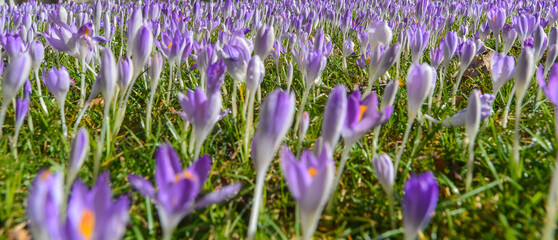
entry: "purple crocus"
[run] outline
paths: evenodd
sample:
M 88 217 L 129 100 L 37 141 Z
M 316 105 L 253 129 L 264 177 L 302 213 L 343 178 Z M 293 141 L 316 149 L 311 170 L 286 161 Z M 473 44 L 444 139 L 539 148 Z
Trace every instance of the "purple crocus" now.
M 38 172 L 36 177 L 33 181 L 27 199 L 27 214 L 30 224 L 31 233 L 34 239 L 62 239 L 61 231 L 58 223 L 60 216 L 60 208 L 63 202 L 64 194 L 63 190 L 64 176 L 62 172 L 53 173 L 47 169 L 43 169 Z
M 426 31 L 424 26 L 413 25 L 408 31 L 409 42 L 411 50 L 412 58 L 412 62 L 415 63 L 420 63 L 422 59 L 423 53 L 426 48 L 428 44 L 430 33 L 429 31 Z
M 1 45 L 10 59 L 11 59 L 20 54 L 24 51 L 25 47 L 25 44 L 21 38 L 18 34 L 9 34 L 1 35 L 0 33 L 0 47 Z
M 373 167 L 379 182 L 386 193 L 390 196 L 393 192 L 394 182 L 395 179 L 393 162 L 390 157 L 386 154 L 381 154 L 373 158 Z
M 42 78 L 47 88 L 52 94 L 62 109 L 64 107 L 65 99 L 70 87 L 70 77 L 68 72 L 64 66 L 60 66 L 60 70 L 53 66 L 47 74 L 47 69 L 43 69 Z
M 508 56 L 504 53 L 493 53 L 491 59 L 490 66 L 491 80 L 492 78 L 493 95 L 497 95 L 502 86 L 513 77 L 514 73 L 515 65 L 515 60 L 513 56 Z
M 161 41 L 155 39 L 155 44 L 164 55 L 167 59 L 170 64 L 178 64 L 181 60 L 183 51 L 185 47 L 186 40 L 177 28 L 175 31 L 169 29 L 162 33 L 161 37 Z
M 492 111 L 492 103 L 495 98 L 496 97 L 492 94 L 487 93 L 483 94 L 479 91 L 475 91 L 476 94 L 479 95 L 480 105 L 480 120 L 483 120 L 491 115 Z M 472 111 L 468 111 L 469 106 L 468 107 L 459 112 L 452 116 L 448 119 L 444 119 L 442 122 L 442 126 L 449 127 L 459 127 L 467 125 L 467 115 Z
M 13 57 L 10 61 L 10 63 L 6 69 L 3 73 L 2 84 L 2 105 L 0 111 L 0 139 L 2 136 L 2 127 L 5 119 L 5 115 L 9 104 L 23 85 L 28 78 L 31 67 L 31 62 L 30 58 L 28 54 L 18 54 Z
M 222 101 L 220 92 L 215 92 L 208 96 L 201 88 L 197 88 L 193 91 L 189 90 L 186 95 L 180 92 L 178 94 L 178 100 L 183 112 L 180 112 L 180 116 L 186 121 L 190 122 L 194 130 L 195 138 L 195 144 L 196 156 L 198 155 L 202 145 L 216 123 L 218 121 L 223 117 L 224 113 L 221 113 Z
M 99 176 L 95 185 L 89 191 L 85 184 L 78 180 L 74 185 L 68 202 L 67 217 L 66 222 L 63 228 L 67 239 L 121 239 L 125 232 L 127 224 L 129 220 L 129 198 L 126 196 L 121 196 L 115 201 L 113 201 L 111 188 L 109 184 L 109 173 L 104 173 Z
M 118 84 L 120 88 L 121 94 L 125 94 L 125 92 L 129 85 L 132 80 L 132 75 L 134 71 L 134 67 L 132 63 L 132 61 L 130 57 L 123 57 L 121 61 L 118 64 L 117 69 L 118 67 Z
M 425 228 L 434 214 L 438 200 L 439 190 L 439 186 L 431 172 L 427 172 L 419 175 L 412 174 L 406 182 L 404 186 L 403 201 L 404 234 L 406 240 L 412 240 L 416 238 L 418 234 L 418 232 Z
M 216 52 L 219 58 L 223 60 L 226 66 L 226 71 L 235 81 L 239 82 L 243 82 L 245 79 L 247 66 L 250 59 L 250 54 L 252 51 L 252 43 L 248 40 L 242 37 L 237 36 L 232 39 L 225 45 L 221 49 L 220 47 L 216 48 Z
M 558 106 L 558 65 L 556 62 L 551 69 L 548 78 L 548 84 L 545 80 L 542 69 L 541 67 L 537 72 L 537 78 L 539 86 L 542 89 L 549 100 L 554 106 Z
M 147 26 L 142 26 L 137 32 L 131 46 L 132 58 L 134 69 L 133 79 L 135 79 L 143 69 L 143 68 L 147 63 L 153 47 L 153 36 L 151 32 Z
M 167 143 L 158 147 L 155 156 L 155 176 L 156 190 L 151 182 L 137 175 L 129 175 L 128 180 L 132 186 L 142 195 L 151 199 L 156 205 L 163 230 L 163 239 L 167 240 L 172 238 L 172 233 L 179 222 L 187 215 L 195 210 L 207 207 L 209 205 L 221 202 L 236 195 L 241 187 L 240 183 L 229 185 L 224 187 L 209 194 L 197 201 L 196 200 L 206 181 L 211 171 L 212 164 L 211 157 L 207 155 L 203 156 L 195 161 L 190 167 L 183 169 L 180 159 L 174 149 Z
M 539 24 L 539 18 L 536 16 L 531 16 L 527 14 L 523 13 L 513 17 L 512 20 L 513 25 L 515 30 L 517 31 L 520 42 L 524 42 L 529 36 L 531 36 L 538 26 Z
M 69 182 L 73 182 L 85 160 L 89 151 L 89 136 L 85 128 L 80 128 L 77 133 L 73 140 L 69 156 L 69 165 L 68 176 Z
M 487 21 L 491 31 L 495 34 L 495 37 L 499 37 L 498 36 L 504 25 L 506 20 L 506 14 L 504 10 L 500 8 L 494 8 L 488 12 L 487 15 Z
M 424 63 L 422 65 L 415 63 L 410 67 L 407 78 L 408 113 L 409 118 L 415 118 L 419 112 L 423 103 L 429 95 L 433 86 L 433 69 L 428 64 Z
M 303 151 L 299 161 L 285 145 L 281 152 L 281 168 L 290 193 L 297 202 L 300 213 L 302 232 L 302 239 L 310 239 L 314 233 L 322 211 L 328 199 L 333 184 L 334 178 L 335 165 L 329 148 L 326 144 L 318 156 L 314 156 L 312 152 L 308 150 Z
M 336 148 L 341 132 L 345 124 L 345 120 L 347 111 L 347 103 L 346 90 L 344 85 L 337 85 L 330 93 L 326 105 L 324 112 L 322 123 L 322 141 L 321 139 L 322 146 L 326 145 L 332 150 Z
M 26 115 L 27 115 L 29 108 L 29 99 L 27 98 L 17 98 L 16 103 L 15 122 L 15 123 L 16 132 L 18 132 L 22 125 Z
M 255 55 L 259 56 L 264 62 L 267 57 L 269 53 L 274 46 L 275 38 L 275 31 L 273 27 L 274 26 L 268 26 L 264 24 L 257 30 L 254 40 L 254 55 Z
M 503 53 L 508 53 L 515 42 L 517 38 L 518 34 L 516 30 L 510 25 L 505 25 L 503 28 L 502 32 L 504 48 L 503 49 Z
M 33 71 L 37 71 L 40 67 L 40 66 L 44 59 L 44 48 L 43 44 L 40 41 L 36 40 L 29 44 L 29 53 L 31 58 L 32 64 L 32 69 Z
M 361 95 L 359 89 L 350 95 L 347 100 L 347 109 L 345 121 L 342 132 L 341 133 L 346 145 L 351 146 L 361 138 L 369 131 L 375 127 L 384 123 L 389 119 L 394 109 L 389 105 L 384 111 L 378 111 L 378 99 L 376 93 L 371 93 L 361 101 Z

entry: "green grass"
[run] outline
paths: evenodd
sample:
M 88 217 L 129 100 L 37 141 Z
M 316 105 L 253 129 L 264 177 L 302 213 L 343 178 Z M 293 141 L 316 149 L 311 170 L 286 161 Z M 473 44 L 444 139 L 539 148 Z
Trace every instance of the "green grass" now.
M 420 136 L 418 124 L 413 127 L 396 182 L 396 225 L 402 227 L 401 199 L 402 187 L 410 172 L 433 171 L 440 186 L 440 196 L 436 214 L 422 235 L 427 239 L 528 239 L 539 238 L 545 215 L 545 204 L 554 158 L 555 145 L 553 109 L 546 101 L 535 103 L 537 87 L 533 82 L 524 103 L 521 125 L 521 158 L 525 160 L 523 174 L 520 179 L 512 179 L 509 168 L 511 152 L 514 118 L 512 113 L 506 130 L 501 125 L 503 109 L 514 80 L 504 86 L 494 105 L 494 110 L 486 128 L 479 133 L 475 150 L 475 167 L 472 190 L 465 193 L 466 153 L 463 149 L 464 128 L 444 128 L 435 124 L 423 125 Z M 160 239 L 161 232 L 156 213 L 151 205 L 154 223 L 150 232 L 146 201 L 131 188 L 125 177 L 131 173 L 146 176 L 153 181 L 154 165 L 154 153 L 158 144 L 168 141 L 178 152 L 184 165 L 193 162 L 192 156 L 181 150 L 181 143 L 189 139 L 189 132 L 183 133 L 182 121 L 173 110 L 180 110 L 175 92 L 187 90 L 175 88 L 170 102 L 163 102 L 169 80 L 166 65 L 156 96 L 153 109 L 153 139 L 145 141 L 144 124 L 146 104 L 149 92 L 140 77 L 133 89 L 123 126 L 117 137 L 110 142 L 111 151 L 103 156 L 102 170 L 110 172 L 114 195 L 127 195 L 131 197 L 130 220 L 125 239 Z M 31 132 L 27 120 L 23 126 L 18 144 L 19 162 L 11 155 L 7 136 L 13 133 L 13 108 L 8 110 L 4 132 L 6 137 L 0 140 L 0 236 L 8 236 L 20 224 L 26 221 L 26 199 L 30 185 L 38 170 L 44 168 L 63 169 L 67 162 L 69 146 L 63 143 L 57 104 L 44 87 L 44 96 L 38 96 L 35 87 L 36 78 L 31 78 L 34 89 L 29 115 L 33 121 L 35 131 Z M 202 154 L 209 154 L 213 159 L 213 170 L 201 195 L 232 182 L 243 182 L 243 188 L 238 196 L 220 205 L 215 205 L 187 216 L 181 223 L 173 235 L 178 239 L 243 238 L 246 232 L 252 200 L 255 172 L 252 163 L 243 161 L 242 150 L 243 120 L 235 119 L 230 114 L 217 124 L 203 146 Z M 342 238 L 348 239 L 403 238 L 401 228 L 395 229 L 390 228 L 388 198 L 381 188 L 373 172 L 369 150 L 373 137 L 371 132 L 353 147 L 340 185 L 337 203 L 334 209 L 322 215 L 316 235 L 318 239 Z M 257 239 L 293 239 L 295 235 L 295 203 L 286 186 L 276 157 L 269 170 L 266 180 L 264 208 L 260 215 Z M 303 148 L 311 148 L 320 134 L 323 111 L 329 89 L 338 84 L 345 84 L 350 91 L 367 87 L 367 75 L 355 65 L 356 56 L 348 58 L 349 74 L 341 71 L 340 36 L 332 36 L 335 47 L 322 76 L 325 87 L 314 87 L 305 109 L 310 114 L 311 122 Z M 402 85 L 394 106 L 394 114 L 381 130 L 379 150 L 393 157 L 402 138 L 407 118 L 406 88 Z M 433 108 L 432 116 L 440 119 L 450 116 L 466 106 L 468 95 L 474 87 L 484 92 L 491 92 L 490 74 L 486 72 L 472 79 L 463 78 L 456 107 Z M 275 72 L 274 61 L 266 59 L 266 73 L 262 87 L 262 101 L 274 88 L 286 86 L 284 72 Z M 72 58 L 64 54 L 55 54 L 53 48 L 47 47 L 45 60 L 41 67 L 65 65 L 70 72 L 71 77 L 79 82 L 79 72 Z M 102 104 L 93 104 L 81 124 L 90 132 L 93 153 L 96 137 L 100 131 L 102 116 Z M 79 90 L 73 87 L 67 96 L 66 115 L 70 134 L 78 111 Z M 91 153 L 78 176 L 89 185 L 93 184 L 93 154 Z M 182 67 L 182 73 L 188 88 L 194 88 L 199 82 L 199 73 Z M 302 94 L 302 77 L 295 71 L 293 87 L 299 102 Z M 443 102 L 449 103 L 453 80 L 446 79 Z M 284 143 L 292 149 L 296 147 L 296 133 L 290 132 Z M 43 115 L 37 100 L 41 97 L 45 99 L 51 115 Z M 408 58 L 403 58 L 401 76 L 403 82 L 410 63 Z M 228 93 L 232 93 L 233 81 L 227 76 L 225 83 Z M 230 96 L 224 95 L 224 108 L 230 108 Z M 385 83 L 382 79 L 379 89 L 373 90 L 381 96 Z M 335 152 L 335 160 L 339 161 L 342 143 Z M 120 43 L 113 41 L 113 50 L 117 55 Z M 257 118 L 261 102 L 256 99 L 255 110 Z M 281 59 L 281 69 L 286 68 L 286 59 L 284 54 Z M 456 67 L 453 63 L 448 72 L 453 74 Z M 88 88 L 92 83 L 92 76 L 87 76 Z M 520 49 L 513 49 L 513 55 L 517 57 Z M 395 77 L 395 67 L 389 72 Z M 278 74 L 283 82 L 276 81 Z M 428 62 L 426 52 L 424 61 Z

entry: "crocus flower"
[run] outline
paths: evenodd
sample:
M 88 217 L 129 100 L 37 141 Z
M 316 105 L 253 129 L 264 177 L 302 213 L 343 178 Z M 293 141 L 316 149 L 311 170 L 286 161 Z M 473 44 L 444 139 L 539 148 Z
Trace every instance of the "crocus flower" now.
M 161 51 L 167 59 L 170 64 L 176 64 L 181 60 L 183 51 L 185 47 L 186 40 L 177 28 L 175 31 L 168 29 L 167 31 L 163 32 L 161 37 L 161 41 L 155 39 L 155 44 Z
M 300 137 L 301 135 L 303 139 L 308 129 L 310 121 L 310 118 L 308 112 L 305 111 L 302 115 L 301 122 L 301 123 L 298 130 L 299 134 Z
M 274 26 L 268 26 L 264 24 L 257 31 L 254 40 L 254 55 L 255 55 L 259 56 L 264 62 L 272 48 L 275 41 L 275 31 L 273 27 Z
M 388 83 L 384 89 L 384 93 L 383 94 L 382 99 L 379 110 L 383 111 L 394 104 L 393 103 L 397 94 L 400 83 L 399 80 L 395 79 Z
M 134 67 L 132 63 L 132 61 L 130 57 L 123 57 L 121 61 L 119 62 L 118 63 L 118 84 L 120 88 L 121 93 L 124 94 L 124 93 L 128 87 L 128 86 L 132 80 L 132 75 L 134 71 Z
M 47 169 L 43 169 L 38 172 L 36 177 L 33 181 L 27 199 L 27 214 L 30 224 L 31 233 L 34 239 L 62 239 L 61 231 L 58 223 L 60 216 L 60 208 L 64 200 L 63 185 L 64 180 L 62 172 L 53 173 Z
M 404 234 L 406 240 L 412 240 L 416 238 L 418 234 L 418 232 L 425 228 L 434 214 L 438 200 L 439 190 L 439 186 L 431 172 L 427 172 L 419 175 L 412 174 L 406 182 L 404 186 L 403 201 Z
M 411 48 L 412 60 L 414 63 L 419 62 L 420 64 L 423 54 L 423 53 L 426 48 L 428 44 L 430 33 L 429 31 L 426 31 L 424 26 L 414 26 L 409 29 L 408 32 L 410 47 Z
M 538 19 L 536 16 L 531 16 L 527 14 L 523 13 L 515 16 L 512 18 L 512 22 L 515 30 L 517 31 L 519 38 L 520 42 L 523 42 L 535 31 L 539 24 Z
M 23 85 L 28 78 L 31 67 L 31 62 L 30 58 L 28 54 L 19 54 L 14 56 L 14 58 L 10 60 L 10 63 L 6 69 L 3 73 L 2 84 L 2 105 L 0 111 L 0 137 L 2 137 L 2 128 L 5 118 L 5 114 L 10 103 L 16 94 Z
M 144 66 L 146 65 L 153 48 L 153 36 L 151 32 L 147 26 L 143 26 L 138 29 L 133 42 L 131 43 L 132 61 L 134 66 L 134 70 L 133 79 L 142 71 Z
M 299 207 L 303 237 L 301 238 L 310 240 L 314 233 L 322 211 L 327 201 L 333 184 L 335 167 L 329 148 L 326 145 L 318 156 L 314 156 L 311 151 L 305 150 L 298 161 L 290 150 L 286 146 L 282 148 L 281 157 L 281 168 L 288 187 L 291 194 L 296 201 Z
M 443 50 L 442 45 L 437 46 L 439 47 L 435 47 L 430 50 L 430 63 L 432 67 L 437 68 L 442 63 L 444 55 L 443 54 Z
M 16 103 L 15 123 L 16 131 L 17 132 L 21 127 L 29 109 L 29 99 L 25 98 L 17 98 Z
M 487 21 L 491 31 L 495 34 L 495 37 L 499 37 L 498 36 L 504 25 L 506 20 L 506 14 L 504 10 L 500 8 L 494 8 L 488 12 L 487 15 Z
M 523 99 L 527 89 L 532 79 L 535 67 L 534 56 L 532 47 L 526 46 L 523 50 L 518 58 L 516 67 L 515 68 L 515 75 L 516 93 L 516 97 Z
M 371 49 L 375 49 L 378 46 L 384 46 L 384 47 L 390 44 L 392 39 L 393 35 L 391 28 L 388 26 L 387 22 L 378 20 L 372 23 L 371 24 L 368 30 L 368 45 L 369 43 Z
M 160 79 L 161 73 L 163 68 L 164 60 L 161 54 L 162 53 L 156 52 L 152 58 L 151 56 L 150 63 L 149 74 L 151 83 L 151 87 L 152 89 L 156 88 Z
M 109 182 L 109 173 L 103 173 L 98 178 L 95 186 L 88 190 L 86 185 L 79 180 L 74 184 L 71 195 L 68 202 L 67 219 L 64 226 L 64 230 L 68 239 L 121 239 L 125 232 L 127 224 L 129 220 L 129 200 L 127 196 L 121 196 L 114 202 L 112 198 L 112 191 Z
M 458 44 L 458 38 L 456 33 L 451 31 L 450 31 L 443 40 L 443 59 L 442 66 L 447 67 L 451 61 L 457 50 Z
M 378 99 L 376 93 L 371 93 L 361 101 L 361 95 L 359 89 L 350 95 L 347 100 L 347 109 L 344 127 L 341 133 L 346 145 L 350 146 L 355 143 L 369 131 L 375 127 L 384 123 L 388 120 L 394 109 L 390 106 L 386 107 L 386 109 L 382 111 L 378 111 Z
M 246 77 L 246 71 L 248 63 L 250 59 L 250 54 L 252 50 L 251 42 L 244 38 L 237 36 L 230 40 L 228 44 L 224 45 L 222 48 L 218 47 L 216 48 L 216 52 L 219 58 L 223 60 L 226 66 L 226 71 L 235 81 L 240 82 L 244 81 Z
M 470 112 L 471 116 L 474 112 L 468 111 L 469 107 L 468 107 L 457 113 L 450 118 L 442 120 L 442 125 L 446 127 L 458 127 L 467 125 L 467 120 Z M 491 115 L 492 109 L 492 103 L 495 98 L 494 94 L 487 94 L 489 93 L 482 94 L 478 91 L 475 93 L 479 95 L 480 107 L 480 120 L 483 120 Z M 472 96 L 474 95 L 470 95 L 470 97 Z
M 508 56 L 504 53 L 499 54 L 494 52 L 491 59 L 490 68 L 491 75 L 493 90 L 493 95 L 497 95 L 502 86 L 509 80 L 513 77 L 514 73 L 515 64 L 515 60 L 512 56 Z
M 210 63 L 207 68 L 206 73 L 207 78 L 206 87 L 208 95 L 210 95 L 219 91 L 224 81 L 225 75 L 225 66 L 224 61 L 220 60 L 213 63 Z
M 72 144 L 69 156 L 69 160 L 70 166 L 68 172 L 68 176 L 69 182 L 73 182 L 85 160 L 89 151 L 89 136 L 85 128 L 80 128 L 77 133 L 72 143 Z
M 432 67 L 425 63 L 421 64 L 415 63 L 410 68 L 407 77 L 408 114 L 409 118 L 414 118 L 419 112 L 422 105 L 428 96 L 431 90 L 433 81 L 433 73 Z
M 250 60 L 248 64 L 246 76 L 246 85 L 247 89 L 251 91 L 255 91 L 259 88 L 260 84 L 262 81 L 265 74 L 265 67 L 259 55 L 254 55 Z
M 24 51 L 25 47 L 25 44 L 21 38 L 18 34 L 6 34 L 4 35 L 0 35 L 0 44 L 6 52 L 7 56 L 8 55 L 9 59 L 13 59 L 15 56 L 20 54 Z
M 354 47 L 355 45 L 352 39 L 349 38 L 345 40 L 343 44 L 343 51 L 342 53 L 344 58 L 351 56 L 354 52 Z
M 502 32 L 503 38 L 504 47 L 503 49 L 503 53 L 508 53 L 511 48 L 515 42 L 517 38 L 518 35 L 516 30 L 510 25 L 505 25 Z
M 373 158 L 373 167 L 379 182 L 386 193 L 389 195 L 393 193 L 394 181 L 395 176 L 394 175 L 394 170 L 393 163 L 390 157 L 386 154 L 381 154 Z
M 554 106 L 558 106 L 558 90 L 557 92 L 558 86 L 558 64 L 554 64 L 550 72 L 548 79 L 548 84 L 545 80 L 541 67 L 537 73 L 537 78 L 539 86 L 542 89 L 549 100 Z
M 31 58 L 32 66 L 33 67 L 31 67 L 33 71 L 37 71 L 40 67 L 41 63 L 43 62 L 44 56 L 44 48 L 43 44 L 40 41 L 36 40 L 29 44 L 29 53 Z
M 332 150 L 336 148 L 340 135 L 344 125 L 347 111 L 347 103 L 346 90 L 344 85 L 337 85 L 330 93 L 326 105 L 324 112 L 322 123 L 322 130 L 321 128 L 322 136 L 322 145 L 327 145 Z
M 538 62 L 542 57 L 547 48 L 548 44 L 548 39 L 544 29 L 542 26 L 538 26 L 533 34 L 533 47 L 534 51 L 533 54 L 535 58 L 535 62 Z
M 68 72 L 64 66 L 61 66 L 59 70 L 53 66 L 47 74 L 47 69 L 43 69 L 42 78 L 47 88 L 53 95 L 56 100 L 62 109 L 64 107 L 66 96 L 69 90 L 70 86 L 70 77 Z
M 306 88 L 309 88 L 315 84 L 321 81 L 321 75 L 327 63 L 327 57 L 320 49 L 309 52 L 305 59 L 303 59 L 305 68 L 305 74 Z
M 201 147 L 214 126 L 222 117 L 221 109 L 222 103 L 220 92 L 216 92 L 208 96 L 201 88 L 197 88 L 193 91 L 189 90 L 186 95 L 180 92 L 178 94 L 178 100 L 183 112 L 180 112 L 181 117 L 186 121 L 190 122 L 194 130 L 195 138 L 195 149 L 198 156 Z
M 132 186 L 142 195 L 149 198 L 155 203 L 163 230 L 163 239 L 167 240 L 172 238 L 172 233 L 179 222 L 187 215 L 195 210 L 203 208 L 212 204 L 221 202 L 236 195 L 241 187 L 240 183 L 226 186 L 209 194 L 197 201 L 195 201 L 203 187 L 205 182 L 211 171 L 212 164 L 211 157 L 207 155 L 203 156 L 195 161 L 190 167 L 183 169 L 178 155 L 167 142 L 157 148 L 155 155 L 155 176 L 156 190 L 150 181 L 136 175 L 129 175 L 128 180 Z

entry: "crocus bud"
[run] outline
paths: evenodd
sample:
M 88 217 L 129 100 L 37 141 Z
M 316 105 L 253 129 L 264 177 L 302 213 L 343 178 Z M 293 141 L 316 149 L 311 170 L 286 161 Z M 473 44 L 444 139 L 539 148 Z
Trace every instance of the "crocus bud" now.
M 29 108 L 29 99 L 25 98 L 18 98 L 16 101 L 16 107 L 15 122 L 16 128 L 18 128 L 22 125 L 23 121 L 24 120 Z
M 19 90 L 23 85 L 28 77 L 31 67 L 31 60 L 28 54 L 18 54 L 11 59 L 9 64 L 6 68 L 3 74 L 2 82 L 3 102 L 7 101 L 11 101 Z
M 548 37 L 548 43 L 549 45 L 558 44 L 558 27 L 552 27 L 550 31 Z
M 445 127 L 457 127 L 466 126 L 470 112 L 468 112 L 469 106 L 465 109 L 459 112 L 452 116 L 448 119 L 444 119 L 441 124 Z M 492 103 L 495 97 L 494 95 L 486 93 L 484 94 L 477 92 L 479 96 L 480 102 L 480 119 L 481 121 L 488 117 L 492 114 Z
M 495 94 L 497 94 L 503 85 L 509 80 L 513 77 L 515 66 L 515 60 L 513 56 L 508 56 L 504 53 L 499 54 L 497 53 L 493 53 L 490 64 L 490 70 L 492 82 L 493 92 Z
M 275 32 L 273 26 L 268 26 L 264 24 L 258 30 L 254 39 L 254 55 L 255 55 L 259 56 L 264 62 L 267 57 L 273 46 L 275 39 Z
M 60 229 L 58 223 L 60 216 L 60 208 L 63 202 L 64 194 L 63 188 L 64 176 L 62 172 L 52 173 L 47 169 L 43 169 L 38 172 L 36 177 L 33 181 L 27 199 L 27 214 L 30 224 L 30 229 L 34 240 L 35 239 L 62 239 Z
M 321 75 L 327 63 L 327 57 L 319 48 L 309 53 L 306 59 L 305 68 L 306 66 L 306 78 L 305 80 L 307 85 L 305 86 L 309 87 L 319 82 L 321 78 Z
M 309 126 L 310 118 L 308 112 L 304 111 L 301 118 L 301 123 L 298 130 L 299 132 L 299 136 L 301 136 L 304 138 L 305 135 L 307 131 Z
M 138 31 L 132 44 L 132 59 L 134 67 L 134 70 L 138 75 L 146 64 L 152 51 L 153 45 L 153 37 L 151 32 L 147 26 L 142 26 Z
M 262 106 L 260 112 L 260 116 L 258 120 L 257 129 L 252 142 L 251 155 L 258 172 L 265 172 L 272 160 L 279 146 L 292 124 L 295 107 L 295 97 L 294 93 L 289 93 L 276 89 L 267 97 Z
M 399 80 L 395 79 L 391 81 L 390 81 L 385 88 L 384 91 L 381 104 L 380 107 L 380 111 L 381 111 L 385 110 L 388 106 L 392 106 L 398 91 L 398 89 L 400 84 Z
M 543 27 L 539 25 L 538 27 L 533 34 L 533 46 L 534 50 L 533 54 L 535 58 L 535 62 L 538 62 L 542 57 L 548 45 L 548 40 L 547 36 Z
M 343 46 L 343 55 L 345 58 L 348 57 L 353 54 L 354 50 L 354 46 L 355 46 L 354 42 L 349 38 L 347 38 L 344 43 Z
M 133 47 L 135 43 L 136 39 L 136 35 L 142 26 L 143 17 L 142 15 L 142 11 L 139 9 L 135 9 L 132 14 L 128 21 L 127 32 L 127 45 L 128 47 L 132 46 Z M 134 51 L 127 51 L 127 55 L 128 57 L 132 56 L 133 52 Z M 142 69 L 145 64 L 140 67 L 135 67 Z
M 346 115 L 347 104 L 346 91 L 344 85 L 337 85 L 331 92 L 328 98 L 324 112 L 322 123 L 322 130 L 321 128 L 322 136 L 322 145 L 328 145 L 330 149 L 335 149 L 337 145 L 345 119 Z
M 32 89 L 31 84 L 29 79 L 27 79 L 24 85 L 24 91 L 23 89 L 24 94 L 24 98 L 30 98 L 32 91 Z
M 29 52 L 31 59 L 31 67 L 33 71 L 35 71 L 39 69 L 42 62 L 43 62 L 44 56 L 44 48 L 43 44 L 40 41 L 36 40 L 29 44 Z
M 220 91 L 220 89 L 224 81 L 226 68 L 224 63 L 223 60 L 220 60 L 215 62 L 208 65 L 206 74 L 207 80 L 206 84 L 207 86 L 206 90 L 209 95 L 213 94 Z
M 475 55 L 476 55 L 477 49 L 475 41 L 471 39 L 470 39 L 463 43 L 459 57 L 460 65 L 460 71 L 464 72 L 468 67 L 472 61 Z
M 252 91 L 256 91 L 259 87 L 262 81 L 265 74 L 265 67 L 263 63 L 261 58 L 257 55 L 254 55 L 250 60 L 248 64 L 246 76 L 246 86 L 248 90 Z
M 156 88 L 160 79 L 160 77 L 163 67 L 164 61 L 163 57 L 160 52 L 156 52 L 152 58 L 151 59 L 149 73 L 152 88 Z
M 100 88 L 102 91 L 104 96 L 105 104 L 110 104 L 111 101 L 114 94 L 118 73 L 115 60 L 112 52 L 109 48 L 105 48 L 101 55 L 101 64 L 100 71 L 98 76 L 98 80 L 100 84 Z
M 418 234 L 418 232 L 425 228 L 434 214 L 438 200 L 439 186 L 431 172 L 427 172 L 419 175 L 412 174 L 406 182 L 404 186 L 403 197 L 403 207 L 404 231 L 405 239 L 412 240 L 416 238 Z
M 451 31 L 446 35 L 446 36 L 443 41 L 443 66 L 447 67 L 451 61 L 457 49 L 458 43 L 458 38 L 456 33 Z
M 89 149 L 89 137 L 87 132 L 85 128 L 80 128 L 77 133 L 72 143 L 69 158 L 70 165 L 69 172 L 70 179 L 73 180 L 77 175 L 87 156 Z
M 425 63 L 421 64 L 415 63 L 410 68 L 407 77 L 407 85 L 408 107 L 408 114 L 410 118 L 415 117 L 419 112 L 422 105 L 428 96 L 431 90 L 433 81 L 433 76 L 432 69 L 429 65 Z
M 545 72 L 548 72 L 552 66 L 555 62 L 555 61 L 558 56 L 558 45 L 556 44 L 554 44 L 549 46 L 545 62 Z
M 394 64 L 397 57 L 400 53 L 400 45 L 399 43 L 395 43 L 386 50 L 381 57 L 377 65 L 375 64 L 370 64 L 370 68 L 372 68 L 374 76 L 373 79 L 377 79 L 384 75 L 393 65 Z
M 394 179 L 395 177 L 394 172 L 394 168 L 393 163 L 390 157 L 386 154 L 381 154 L 373 158 L 373 167 L 377 177 L 380 183 L 384 190 L 388 194 L 393 194 Z
M 533 48 L 526 46 L 523 50 L 518 58 L 517 63 L 515 70 L 516 97 L 519 99 L 523 99 L 532 79 L 535 67 L 533 52 Z
M 66 9 L 65 10 L 64 6 L 60 5 L 58 9 L 58 12 L 59 20 L 64 23 L 68 23 L 67 21 L 68 13 Z
M 503 52 L 506 53 L 510 50 L 516 40 L 518 35 L 516 30 L 510 25 L 505 25 L 503 29 L 502 36 L 503 34 L 503 41 L 504 45 Z
M 410 28 L 408 32 L 409 32 L 410 48 L 411 48 L 412 60 L 414 62 L 421 62 L 424 50 L 425 50 L 428 44 L 430 33 L 429 31 L 426 31 L 424 27 L 418 27 L 414 28 Z
M 480 91 L 475 89 L 471 93 L 469 96 L 469 102 L 467 106 L 466 117 L 466 130 L 467 136 L 470 140 L 475 138 L 478 132 L 481 120 L 481 104 L 480 95 L 481 95 Z M 470 142 L 469 144 L 475 144 Z
M 42 77 L 45 84 L 47 88 L 53 95 L 59 105 L 63 106 L 65 102 L 66 96 L 70 87 L 70 77 L 68 72 L 64 66 L 61 66 L 59 70 L 54 67 L 53 66 L 47 75 L 47 69 L 43 69 Z
M 128 57 L 123 57 L 122 62 L 121 60 L 118 64 L 118 83 L 121 90 L 121 91 L 125 91 L 128 87 L 128 86 L 132 79 L 132 75 L 134 71 L 133 68 L 132 60 Z
M 391 28 L 388 26 L 387 22 L 378 20 L 378 21 L 371 23 L 371 25 L 368 30 L 368 42 L 370 45 L 370 49 L 374 49 L 378 46 L 386 46 L 390 44 L 392 39 L 393 35 Z

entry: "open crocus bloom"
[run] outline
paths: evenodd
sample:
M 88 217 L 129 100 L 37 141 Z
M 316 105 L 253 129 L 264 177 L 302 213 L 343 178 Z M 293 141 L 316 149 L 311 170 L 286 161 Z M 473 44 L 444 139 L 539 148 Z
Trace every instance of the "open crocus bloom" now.
M 211 159 L 208 155 L 202 156 L 189 167 L 184 170 L 176 151 L 167 143 L 158 147 L 155 157 L 156 162 L 155 177 L 155 182 L 157 186 L 157 191 L 149 181 L 141 177 L 134 175 L 130 175 L 128 179 L 131 185 L 144 196 L 152 199 L 156 205 L 158 210 L 161 223 L 165 235 L 171 234 L 178 223 L 188 214 L 197 209 L 203 208 L 212 204 L 221 202 L 235 195 L 240 190 L 241 184 L 235 184 L 224 187 L 207 195 L 199 201 L 195 201 L 206 180 L 210 173 L 212 164 Z
M 466 108 L 452 116 L 448 120 L 448 118 L 444 119 L 442 123 L 442 126 L 449 127 L 458 127 L 465 126 L 467 118 L 467 108 Z M 491 115 L 492 105 L 493 104 L 491 104 L 495 97 L 491 94 L 486 93 L 480 95 L 481 111 L 481 121 Z
M 363 100 L 361 101 L 361 96 L 360 91 L 357 90 L 351 94 L 347 100 L 347 112 L 345 120 L 345 124 L 341 133 L 344 140 L 349 144 L 358 141 L 362 136 L 375 127 L 384 123 L 388 120 L 394 109 L 390 106 L 386 107 L 386 109 L 382 111 L 378 111 L 378 99 L 376 94 L 372 93 Z

